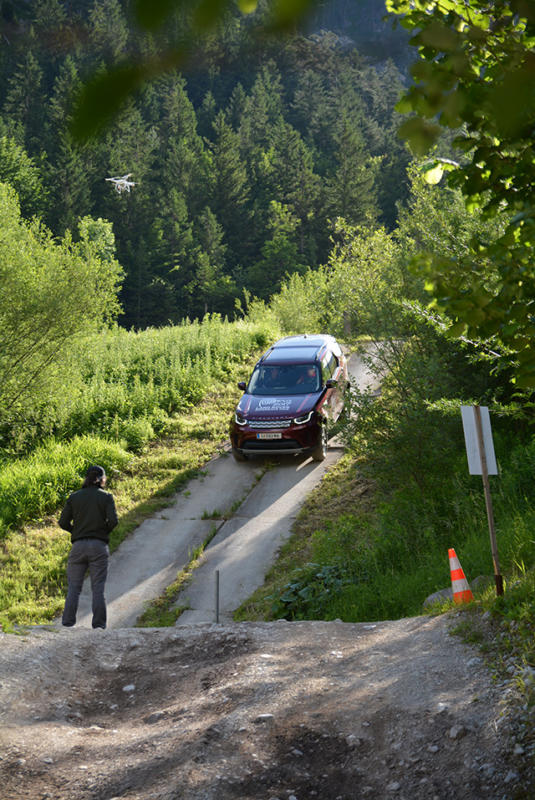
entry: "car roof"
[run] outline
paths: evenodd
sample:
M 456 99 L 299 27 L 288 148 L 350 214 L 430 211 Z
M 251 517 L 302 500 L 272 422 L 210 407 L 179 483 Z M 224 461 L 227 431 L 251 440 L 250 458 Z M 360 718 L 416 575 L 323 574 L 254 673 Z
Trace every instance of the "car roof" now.
M 299 335 L 289 336 L 275 342 L 272 348 L 300 347 L 321 346 L 325 344 L 331 345 L 337 342 L 333 336 L 326 334 L 303 334 Z
M 315 347 L 287 347 L 283 348 L 278 348 L 270 349 L 262 358 L 260 362 L 270 364 L 313 363 L 319 360 L 321 348 Z
M 294 363 L 310 363 L 320 360 L 328 349 L 340 358 L 341 348 L 333 336 L 325 334 L 304 334 L 295 336 L 289 336 L 275 342 L 262 356 L 259 363 L 277 364 Z

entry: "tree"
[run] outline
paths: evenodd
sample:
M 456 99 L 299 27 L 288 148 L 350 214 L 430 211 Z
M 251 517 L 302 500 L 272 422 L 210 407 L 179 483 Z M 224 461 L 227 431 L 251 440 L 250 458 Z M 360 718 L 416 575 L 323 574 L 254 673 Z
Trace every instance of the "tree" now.
M 397 107 L 403 112 L 416 112 L 399 130 L 417 154 L 424 155 L 434 144 L 443 127 L 459 130 L 453 143 L 462 154 L 458 164 L 435 158 L 429 161 L 428 179 L 438 183 L 445 169 L 449 171 L 448 182 L 462 191 L 468 208 L 480 207 L 486 215 L 505 221 L 505 233 L 493 241 L 475 236 L 466 255 L 452 258 L 426 259 L 421 268 L 426 274 L 436 307 L 445 310 L 453 322 L 451 333 L 496 337 L 512 350 L 516 364 L 516 381 L 519 386 L 535 388 L 535 332 L 532 309 L 535 298 L 535 210 L 533 199 L 535 188 L 535 151 L 532 134 L 535 123 L 535 6 L 525 0 L 471 0 L 470 5 L 459 0 L 387 0 L 388 9 L 402 16 L 402 24 L 416 34 L 410 42 L 418 48 L 420 59 L 411 69 L 415 82 Z M 490 260 L 499 277 L 491 289 L 488 285 L 485 261 Z
M 318 202 L 320 191 L 320 178 L 315 173 L 312 153 L 307 147 L 296 130 L 286 123 L 282 122 L 274 129 L 274 135 L 271 182 L 274 188 L 274 197 L 287 206 L 299 221 L 299 257 L 314 261 L 317 254 L 315 245 L 318 223 L 317 218 Z
M 34 146 L 39 143 L 42 135 L 43 121 L 42 92 L 42 82 L 43 74 L 42 69 L 32 51 L 28 51 L 9 80 L 4 106 L 4 110 L 10 117 L 14 121 L 22 126 L 25 136 L 24 143 L 28 152 L 31 153 Z
M 239 252 L 243 252 L 243 244 L 248 241 L 250 217 L 248 203 L 250 189 L 247 172 L 240 153 L 239 136 L 227 123 L 223 112 L 219 112 L 214 123 L 215 140 L 210 147 L 211 156 L 212 192 L 210 206 L 218 221 L 226 232 L 226 242 L 229 248 L 228 259 L 236 265 Z
M 81 84 L 74 60 L 69 55 L 60 67 L 54 85 L 48 109 L 48 118 L 45 133 L 49 158 L 48 170 L 53 176 L 52 200 L 47 222 L 56 233 L 63 233 L 66 229 L 75 230 L 79 216 L 90 209 L 90 189 L 88 171 L 89 144 L 82 148 L 74 144 L 69 128 L 73 98 L 80 88 Z
M 336 170 L 326 182 L 326 204 L 327 216 L 333 217 L 339 215 L 351 223 L 362 223 L 376 218 L 378 212 L 375 187 L 375 180 L 381 158 L 370 156 L 366 148 L 362 134 L 359 129 L 358 118 L 354 115 L 349 115 L 342 110 L 334 134 Z
M 247 272 L 247 286 L 262 298 L 266 299 L 279 290 L 284 278 L 291 273 L 304 272 L 307 266 L 299 263 L 299 258 L 296 232 L 300 222 L 290 211 L 288 207 L 277 201 L 271 201 L 270 206 L 270 215 L 269 226 L 271 230 L 271 238 L 267 240 L 262 248 L 262 259 Z
M 0 407 L 3 421 L 15 412 L 19 404 L 44 400 L 56 375 L 60 373 L 63 355 L 75 336 L 85 334 L 111 320 L 120 312 L 117 295 L 122 277 L 122 270 L 108 248 L 105 262 L 99 258 L 106 226 L 97 221 L 102 233 L 92 237 L 89 221 L 82 228 L 80 241 L 76 244 L 68 237 L 60 244 L 55 243 L 49 232 L 36 222 L 28 223 L 22 221 L 16 195 L 6 184 L 0 184 L 0 211 L 2 218 L 2 232 L 0 238 L 0 281 L 2 288 L 0 303 Z
M 18 194 L 22 215 L 27 217 L 44 212 L 45 192 L 40 172 L 32 159 L 28 157 L 24 149 L 18 145 L 14 140 L 3 135 L 0 139 L 0 182 L 10 184 Z
M 97 73 L 88 81 L 73 124 L 73 132 L 80 140 L 89 138 L 112 119 L 120 110 L 125 100 L 148 81 L 156 78 L 162 74 L 185 64 L 197 48 L 199 33 L 205 36 L 219 26 L 224 25 L 230 8 L 234 7 L 234 0 L 216 0 L 201 3 L 192 11 L 185 11 L 183 0 L 172 0 L 156 3 L 151 0 L 137 0 L 133 4 L 134 19 L 139 28 L 147 34 L 153 34 L 170 25 L 174 17 L 179 16 L 181 20 L 181 34 L 171 47 L 159 53 L 152 53 L 133 62 L 120 62 L 109 73 Z M 297 3 L 278 0 L 271 4 L 268 11 L 262 9 L 258 15 L 260 29 L 264 31 L 277 32 L 292 30 L 299 19 L 320 0 L 301 0 Z M 239 0 L 238 5 L 242 14 L 250 14 L 256 11 L 258 0 Z

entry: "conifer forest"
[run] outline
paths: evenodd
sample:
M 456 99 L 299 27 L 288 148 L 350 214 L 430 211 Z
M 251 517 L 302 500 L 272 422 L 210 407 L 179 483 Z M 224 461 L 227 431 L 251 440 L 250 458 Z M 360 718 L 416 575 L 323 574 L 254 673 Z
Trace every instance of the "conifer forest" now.
M 215 31 L 189 42 L 185 68 L 169 70 L 134 93 L 102 133 L 81 144 L 73 140 L 71 122 L 77 94 L 89 75 L 106 72 L 125 59 L 162 51 L 182 40 L 187 11 L 176 10 L 169 25 L 152 37 L 135 28 L 129 0 L 23 0 L 2 3 L 2 42 L 0 50 L 0 179 L 16 189 L 23 219 L 38 218 L 54 238 L 79 243 L 90 220 L 111 224 L 113 254 L 123 270 L 119 325 L 137 330 L 201 317 L 212 312 L 231 315 L 245 293 L 268 301 L 288 275 L 316 268 L 328 260 L 338 217 L 353 225 L 395 227 L 398 203 L 406 197 L 409 150 L 396 133 L 401 117 L 394 109 L 404 81 L 399 37 L 383 19 L 383 0 L 323 2 L 291 37 L 252 36 L 253 17 L 262 14 L 263 2 L 252 16 L 229 10 Z M 119 194 L 107 178 L 128 175 L 135 186 Z

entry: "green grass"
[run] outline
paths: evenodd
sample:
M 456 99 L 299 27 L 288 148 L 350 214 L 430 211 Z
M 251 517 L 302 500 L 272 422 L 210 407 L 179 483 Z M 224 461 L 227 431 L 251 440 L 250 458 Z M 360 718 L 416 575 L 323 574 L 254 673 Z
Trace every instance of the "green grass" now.
M 297 519 L 292 537 L 282 548 L 277 562 L 267 575 L 265 584 L 237 612 L 236 619 L 341 619 L 348 622 L 398 618 L 422 613 L 423 603 L 427 596 L 450 585 L 448 549 L 454 546 L 468 580 L 494 575 L 483 493 L 478 481 L 455 471 L 449 483 L 445 475 L 437 485 L 437 494 L 425 497 L 409 486 L 386 493 L 361 477 L 352 454 L 345 456 L 310 496 Z M 523 475 L 526 463 L 531 463 L 534 445 L 529 443 L 513 449 L 502 469 L 509 476 L 493 484 L 495 516 L 502 572 L 509 586 L 523 573 L 535 569 L 535 493 L 528 494 Z

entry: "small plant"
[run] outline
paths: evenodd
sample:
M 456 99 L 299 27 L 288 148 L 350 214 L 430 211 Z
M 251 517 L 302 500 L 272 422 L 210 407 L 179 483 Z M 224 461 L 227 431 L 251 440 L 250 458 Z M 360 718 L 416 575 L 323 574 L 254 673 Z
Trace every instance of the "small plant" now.
M 272 600 L 272 610 L 275 617 L 291 620 L 317 618 L 317 614 L 323 607 L 328 596 L 339 592 L 343 586 L 354 582 L 341 565 L 321 565 L 311 563 L 296 571 L 294 579 L 283 587 L 281 593 L 268 599 Z

